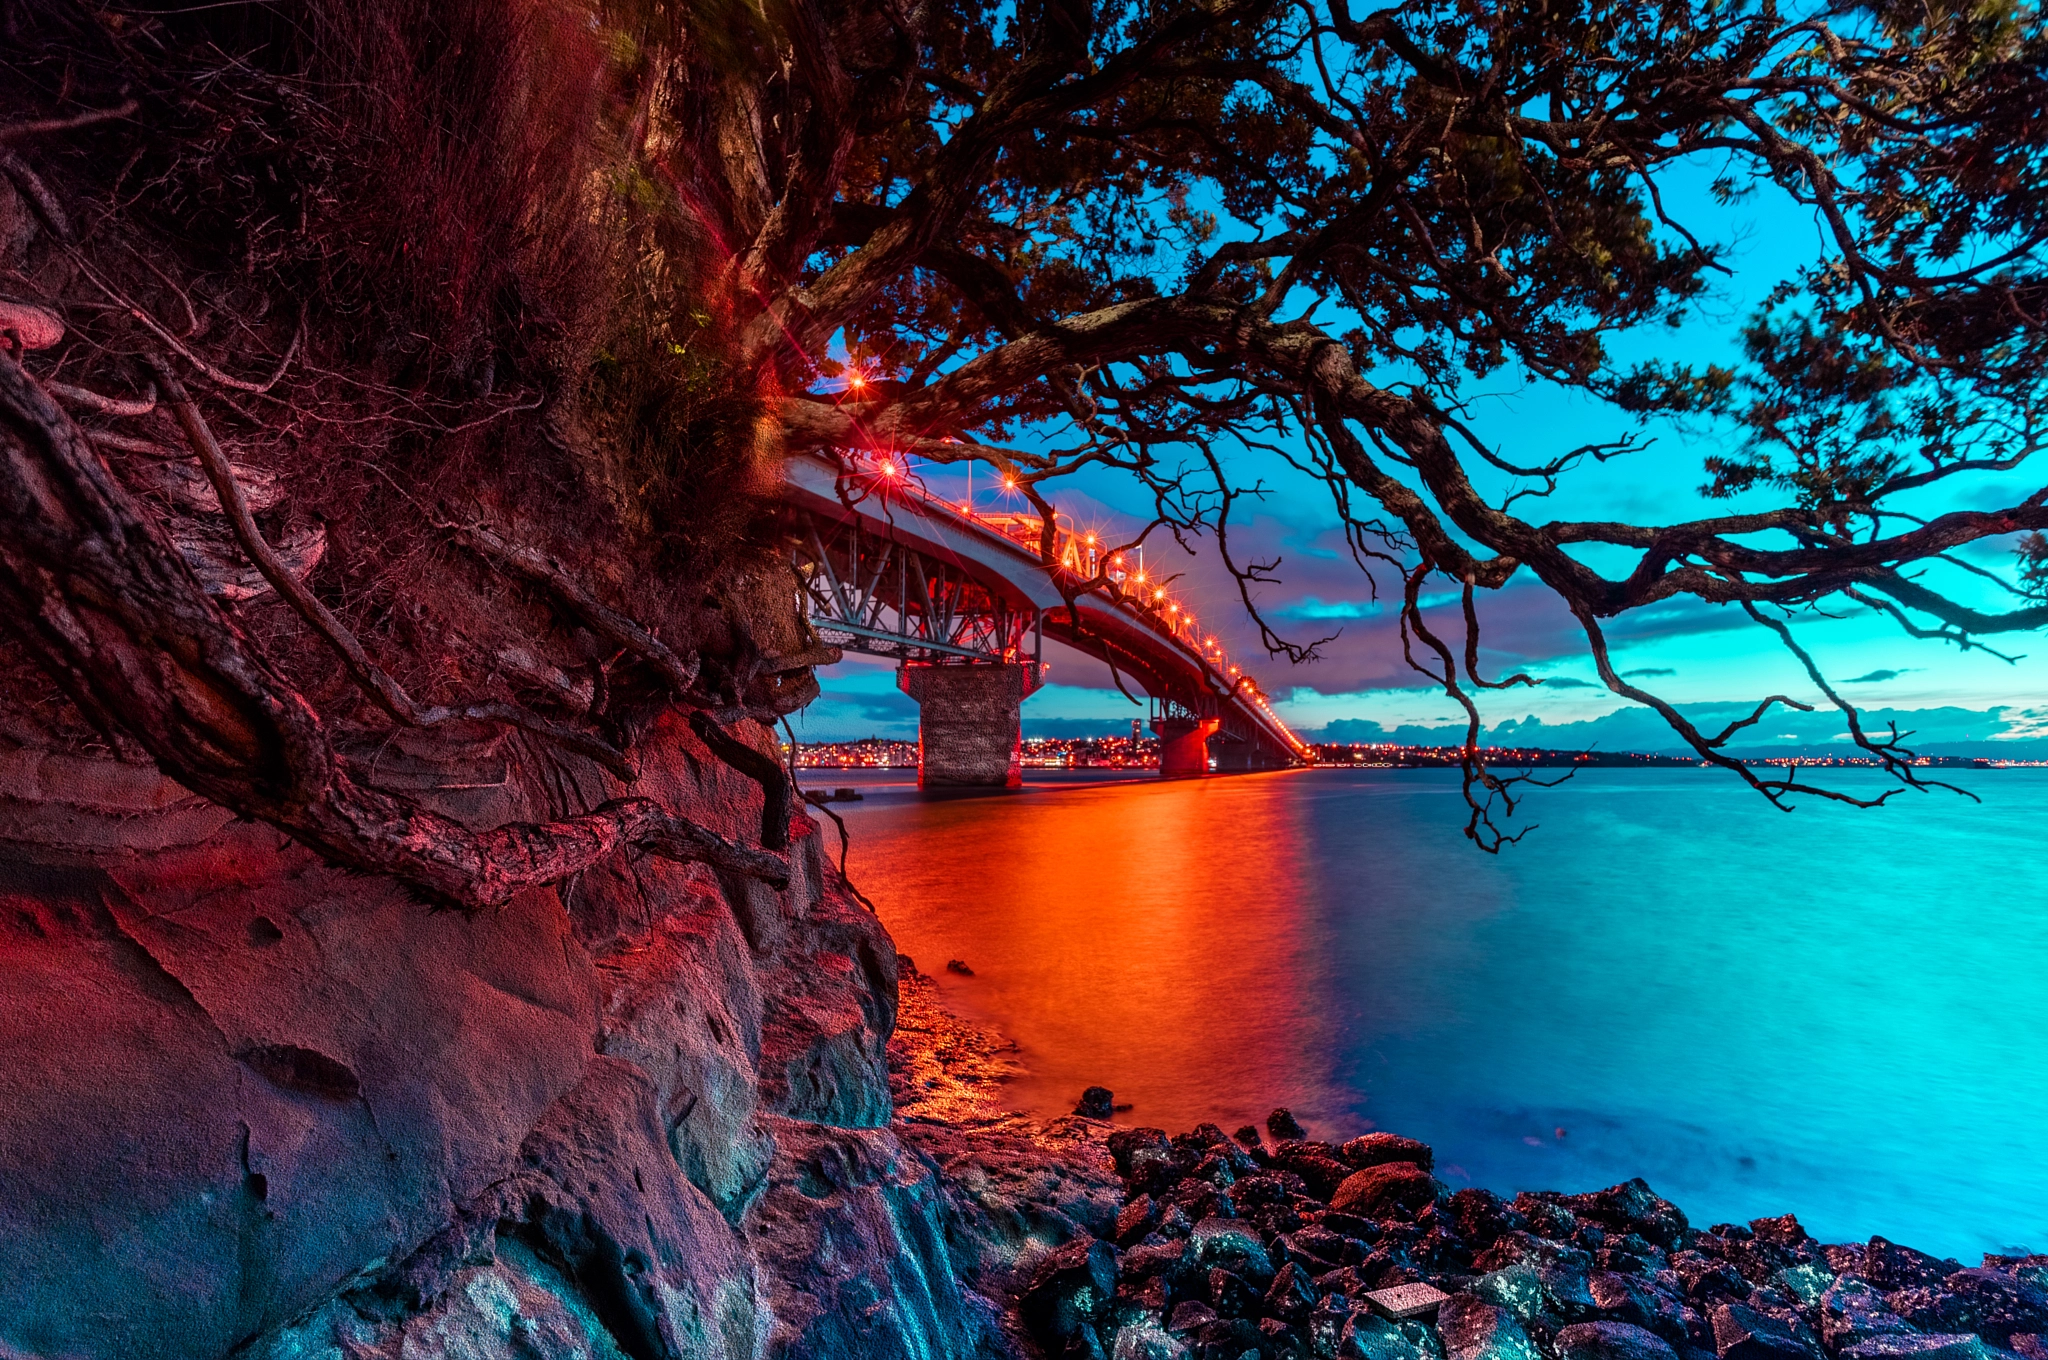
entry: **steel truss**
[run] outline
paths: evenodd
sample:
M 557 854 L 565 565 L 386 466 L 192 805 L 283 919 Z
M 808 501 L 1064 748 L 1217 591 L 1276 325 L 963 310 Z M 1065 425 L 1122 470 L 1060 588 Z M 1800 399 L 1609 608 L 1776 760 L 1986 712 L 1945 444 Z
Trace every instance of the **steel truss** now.
M 806 511 L 792 511 L 789 522 L 792 563 L 802 585 L 811 622 L 825 642 L 848 649 L 902 660 L 948 662 L 1037 660 L 1042 644 L 1042 621 L 1035 610 L 1017 607 L 960 568 L 863 527 L 859 519 L 825 520 Z

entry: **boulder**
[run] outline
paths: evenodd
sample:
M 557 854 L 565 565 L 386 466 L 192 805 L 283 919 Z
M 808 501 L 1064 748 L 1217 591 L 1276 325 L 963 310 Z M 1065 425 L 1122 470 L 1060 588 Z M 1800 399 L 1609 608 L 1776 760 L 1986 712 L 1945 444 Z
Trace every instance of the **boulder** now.
M 1569 1325 L 1557 1332 L 1553 1342 L 1553 1348 L 1558 1360 L 1677 1360 L 1676 1352 L 1667 1342 L 1640 1326 L 1616 1321 L 1595 1321 Z
M 1275 1108 L 1266 1119 L 1266 1127 L 1271 1136 L 1277 1141 L 1302 1140 L 1307 1138 L 1306 1131 L 1288 1108 Z
M 1452 1296 L 1440 1307 L 1436 1327 L 1447 1360 L 1538 1360 L 1538 1353 L 1521 1325 L 1509 1312 L 1470 1293 L 1459 1293 Z
M 1185 1360 L 1189 1352 L 1185 1343 L 1149 1322 L 1126 1325 L 1117 1332 L 1110 1360 Z
M 1904 1288 L 1935 1285 L 1957 1270 L 1959 1263 L 1938 1258 L 1874 1235 L 1864 1249 L 1860 1273 L 1873 1285 L 1886 1292 Z
M 1309 1316 L 1317 1301 L 1317 1294 L 1306 1270 L 1297 1263 L 1289 1262 L 1279 1269 L 1263 1300 L 1264 1309 L 1268 1315 L 1298 1324 Z
M 1115 1240 L 1120 1246 L 1129 1247 L 1142 1240 L 1157 1224 L 1159 1216 L 1158 1206 L 1150 1195 L 1141 1193 L 1126 1203 L 1119 1213 L 1115 1229 Z
M 1485 1301 L 1508 1311 L 1526 1327 L 1539 1322 L 1546 1331 L 1555 1325 L 1555 1319 L 1549 1318 L 1550 1305 L 1534 1267 L 1528 1263 L 1518 1262 L 1480 1276 L 1470 1287 L 1471 1292 Z
M 1599 1271 L 1589 1277 L 1589 1292 L 1595 1307 L 1613 1320 L 1630 1323 L 1656 1333 L 1674 1346 L 1685 1345 L 1695 1340 L 1694 1332 L 1703 1330 L 1703 1320 L 1674 1297 L 1649 1282 L 1612 1271 Z
M 2048 1293 L 2038 1286 L 1996 1269 L 1972 1268 L 1950 1274 L 1940 1285 L 1896 1291 L 1889 1300 L 1892 1309 L 1914 1326 L 1929 1332 L 1973 1332 L 1995 1345 L 2006 1347 L 2014 1333 L 2037 1334 L 2048 1332 Z
M 1205 1266 L 1221 1266 L 1262 1285 L 1271 1281 L 1275 1273 L 1269 1256 L 1255 1232 L 1240 1220 L 1211 1217 L 1196 1223 L 1189 1237 L 1187 1250 L 1193 1262 Z
M 1588 1219 L 1611 1228 L 1635 1233 L 1666 1251 L 1675 1250 L 1684 1243 L 1689 1230 L 1687 1218 L 1676 1206 L 1655 1194 L 1642 1178 L 1635 1179 L 1592 1193 L 1567 1197 L 1565 1204 L 1578 1219 Z
M 1114 1296 L 1118 1270 L 1115 1252 L 1106 1242 L 1079 1237 L 1049 1253 L 1031 1273 L 1029 1283 L 1019 1297 L 1019 1312 L 1031 1337 L 1053 1356 L 1078 1353 L 1102 1353 L 1095 1326 L 1103 1319 Z
M 1807 1263 L 1789 1267 L 1779 1271 L 1772 1277 L 1772 1283 L 1798 1302 L 1802 1307 L 1811 1308 L 1817 1305 L 1837 1278 L 1821 1264 Z
M 1340 1332 L 1336 1354 L 1344 1360 L 1419 1360 L 1421 1352 L 1401 1328 L 1392 1322 L 1366 1311 L 1359 1311 L 1350 1316 Z
M 1119 1176 L 1134 1187 L 1156 1189 L 1178 1178 L 1178 1164 L 1175 1152 L 1164 1131 L 1156 1128 L 1137 1128 L 1117 1131 L 1106 1140 L 1106 1146 Z
M 1352 1174 L 1337 1187 L 1331 1198 L 1332 1207 L 1338 1211 L 1373 1218 L 1411 1215 L 1433 1200 L 1436 1192 L 1435 1182 L 1424 1168 L 1414 1162 L 1392 1162 L 1372 1166 Z
M 1339 1186 L 1355 1172 L 1353 1167 L 1325 1151 L 1327 1144 L 1298 1144 L 1275 1153 L 1272 1158 L 1273 1166 L 1296 1176 L 1302 1181 L 1307 1192 L 1316 1199 L 1329 1201 Z
M 1207 1272 L 1207 1293 L 1209 1304 L 1219 1317 L 1233 1318 L 1254 1316 L 1258 1310 L 1261 1295 L 1243 1277 L 1218 1265 Z
M 1851 1275 L 1839 1279 L 1824 1292 L 1817 1307 L 1816 1314 L 1823 1342 L 1830 1352 L 1841 1352 L 1861 1342 L 1880 1336 L 1914 1331 L 1911 1325 L 1894 1313 L 1883 1296 L 1865 1282 Z
M 1102 1086 L 1090 1086 L 1084 1090 L 1073 1112 L 1077 1116 L 1098 1120 L 1110 1120 L 1114 1113 L 1114 1097 L 1110 1089 Z
M 1483 1188 L 1469 1187 L 1454 1192 L 1445 1202 L 1445 1211 L 1457 1228 L 1459 1235 L 1476 1249 L 1482 1250 L 1493 1245 L 1503 1233 L 1526 1229 L 1527 1221 L 1512 1210 L 1500 1196 Z
M 1903 1333 L 1873 1338 L 1850 1347 L 1841 1353 L 1841 1360 L 1985 1360 L 1990 1353 L 1980 1338 L 1973 1334 L 1964 1333 L 1936 1334 Z
M 1324 1289 L 1305 1325 L 1305 1338 L 1313 1355 L 1322 1360 L 1329 1360 L 1339 1354 L 1343 1333 L 1352 1315 L 1352 1301 L 1345 1294 Z
M 1731 1264 L 1690 1251 L 1674 1253 L 1670 1260 L 1670 1268 L 1680 1282 L 1686 1298 L 1703 1308 L 1718 1302 L 1744 1299 L 1750 1291 L 1748 1283 Z
M 1340 1158 L 1355 1169 L 1362 1170 L 1372 1166 L 1395 1162 L 1413 1163 L 1426 1171 L 1433 1169 L 1433 1151 L 1428 1145 L 1418 1141 L 1383 1132 L 1373 1132 L 1350 1140 L 1342 1145 Z
M 1795 1215 L 1789 1213 L 1782 1216 L 1752 1219 L 1748 1226 L 1758 1239 L 1785 1248 L 1818 1251 L 1818 1245 L 1799 1223 Z
M 1813 1360 L 1818 1351 L 1799 1337 L 1785 1321 L 1741 1304 L 1724 1304 L 1714 1308 L 1711 1318 L 1715 1351 L 1720 1360 Z

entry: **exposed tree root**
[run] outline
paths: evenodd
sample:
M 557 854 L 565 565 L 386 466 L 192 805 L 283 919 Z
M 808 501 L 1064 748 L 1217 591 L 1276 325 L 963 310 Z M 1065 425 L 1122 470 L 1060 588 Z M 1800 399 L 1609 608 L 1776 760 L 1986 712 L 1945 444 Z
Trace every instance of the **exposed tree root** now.
M 733 844 L 646 799 L 617 799 L 577 818 L 476 831 L 401 797 L 353 782 L 337 761 L 327 733 L 314 710 L 207 596 L 165 532 L 110 472 L 70 417 L 11 358 L 0 356 L 0 600 L 8 623 L 84 714 L 108 734 L 125 734 L 147 751 L 167 774 L 208 799 L 280 828 L 341 865 L 397 876 L 441 898 L 470 908 L 500 905 L 523 888 L 557 882 L 628 846 L 785 885 L 789 868 L 779 856 Z M 241 498 L 231 474 L 214 482 L 226 505 Z

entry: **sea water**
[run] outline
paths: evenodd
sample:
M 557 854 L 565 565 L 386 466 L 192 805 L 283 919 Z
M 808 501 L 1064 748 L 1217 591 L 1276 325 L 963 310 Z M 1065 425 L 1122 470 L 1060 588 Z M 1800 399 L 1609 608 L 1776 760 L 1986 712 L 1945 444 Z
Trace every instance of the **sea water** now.
M 859 784 L 867 801 L 837 805 L 851 830 L 850 869 L 907 955 L 938 979 L 947 1005 L 1010 1036 L 1029 1072 L 1008 1093 L 1021 1108 L 1064 1114 L 1088 1084 L 1111 1087 L 1127 1122 L 1181 1130 L 1211 1120 L 1231 1130 L 1286 1105 L 1320 1137 L 1381 1128 L 1431 1142 L 1449 1185 L 1586 1190 L 1641 1175 L 1703 1225 L 1791 1211 L 1825 1241 L 1883 1235 L 1973 1264 L 1979 1251 L 2048 1246 L 2048 770 L 1974 770 L 1953 776 L 1983 800 L 1911 792 L 1874 811 L 1804 799 L 1788 814 L 1716 771 L 1595 769 L 1530 798 L 1523 820 L 1539 827 L 1496 857 L 1470 847 L 1454 771 L 1311 770 L 1166 783 L 1150 777 L 1049 776 L 1018 794 L 920 796 L 912 774 L 811 773 L 807 785 Z M 1876 791 L 1875 775 L 1836 771 L 1847 786 Z

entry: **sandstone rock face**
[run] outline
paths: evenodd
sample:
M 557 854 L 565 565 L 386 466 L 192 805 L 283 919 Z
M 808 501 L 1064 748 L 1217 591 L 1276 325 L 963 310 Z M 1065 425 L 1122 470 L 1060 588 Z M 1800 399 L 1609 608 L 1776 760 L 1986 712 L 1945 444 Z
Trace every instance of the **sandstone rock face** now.
M 341 872 L 267 828 L 240 822 L 140 766 L 52 753 L 0 740 L 0 1355 L 26 1357 L 715 1357 L 973 1354 L 990 1333 L 991 1308 L 963 1289 L 946 1245 L 936 1167 L 892 1135 L 884 1048 L 895 1014 L 896 954 L 879 922 L 827 879 L 815 826 L 796 817 L 789 889 L 723 881 L 703 867 L 625 857 L 476 917 L 426 907 L 395 882 Z M 582 811 L 619 791 L 603 772 L 499 742 L 407 735 L 380 758 L 379 773 L 450 814 L 482 825 Z M 642 791 L 736 839 L 758 833 L 761 796 L 673 721 L 646 738 Z

